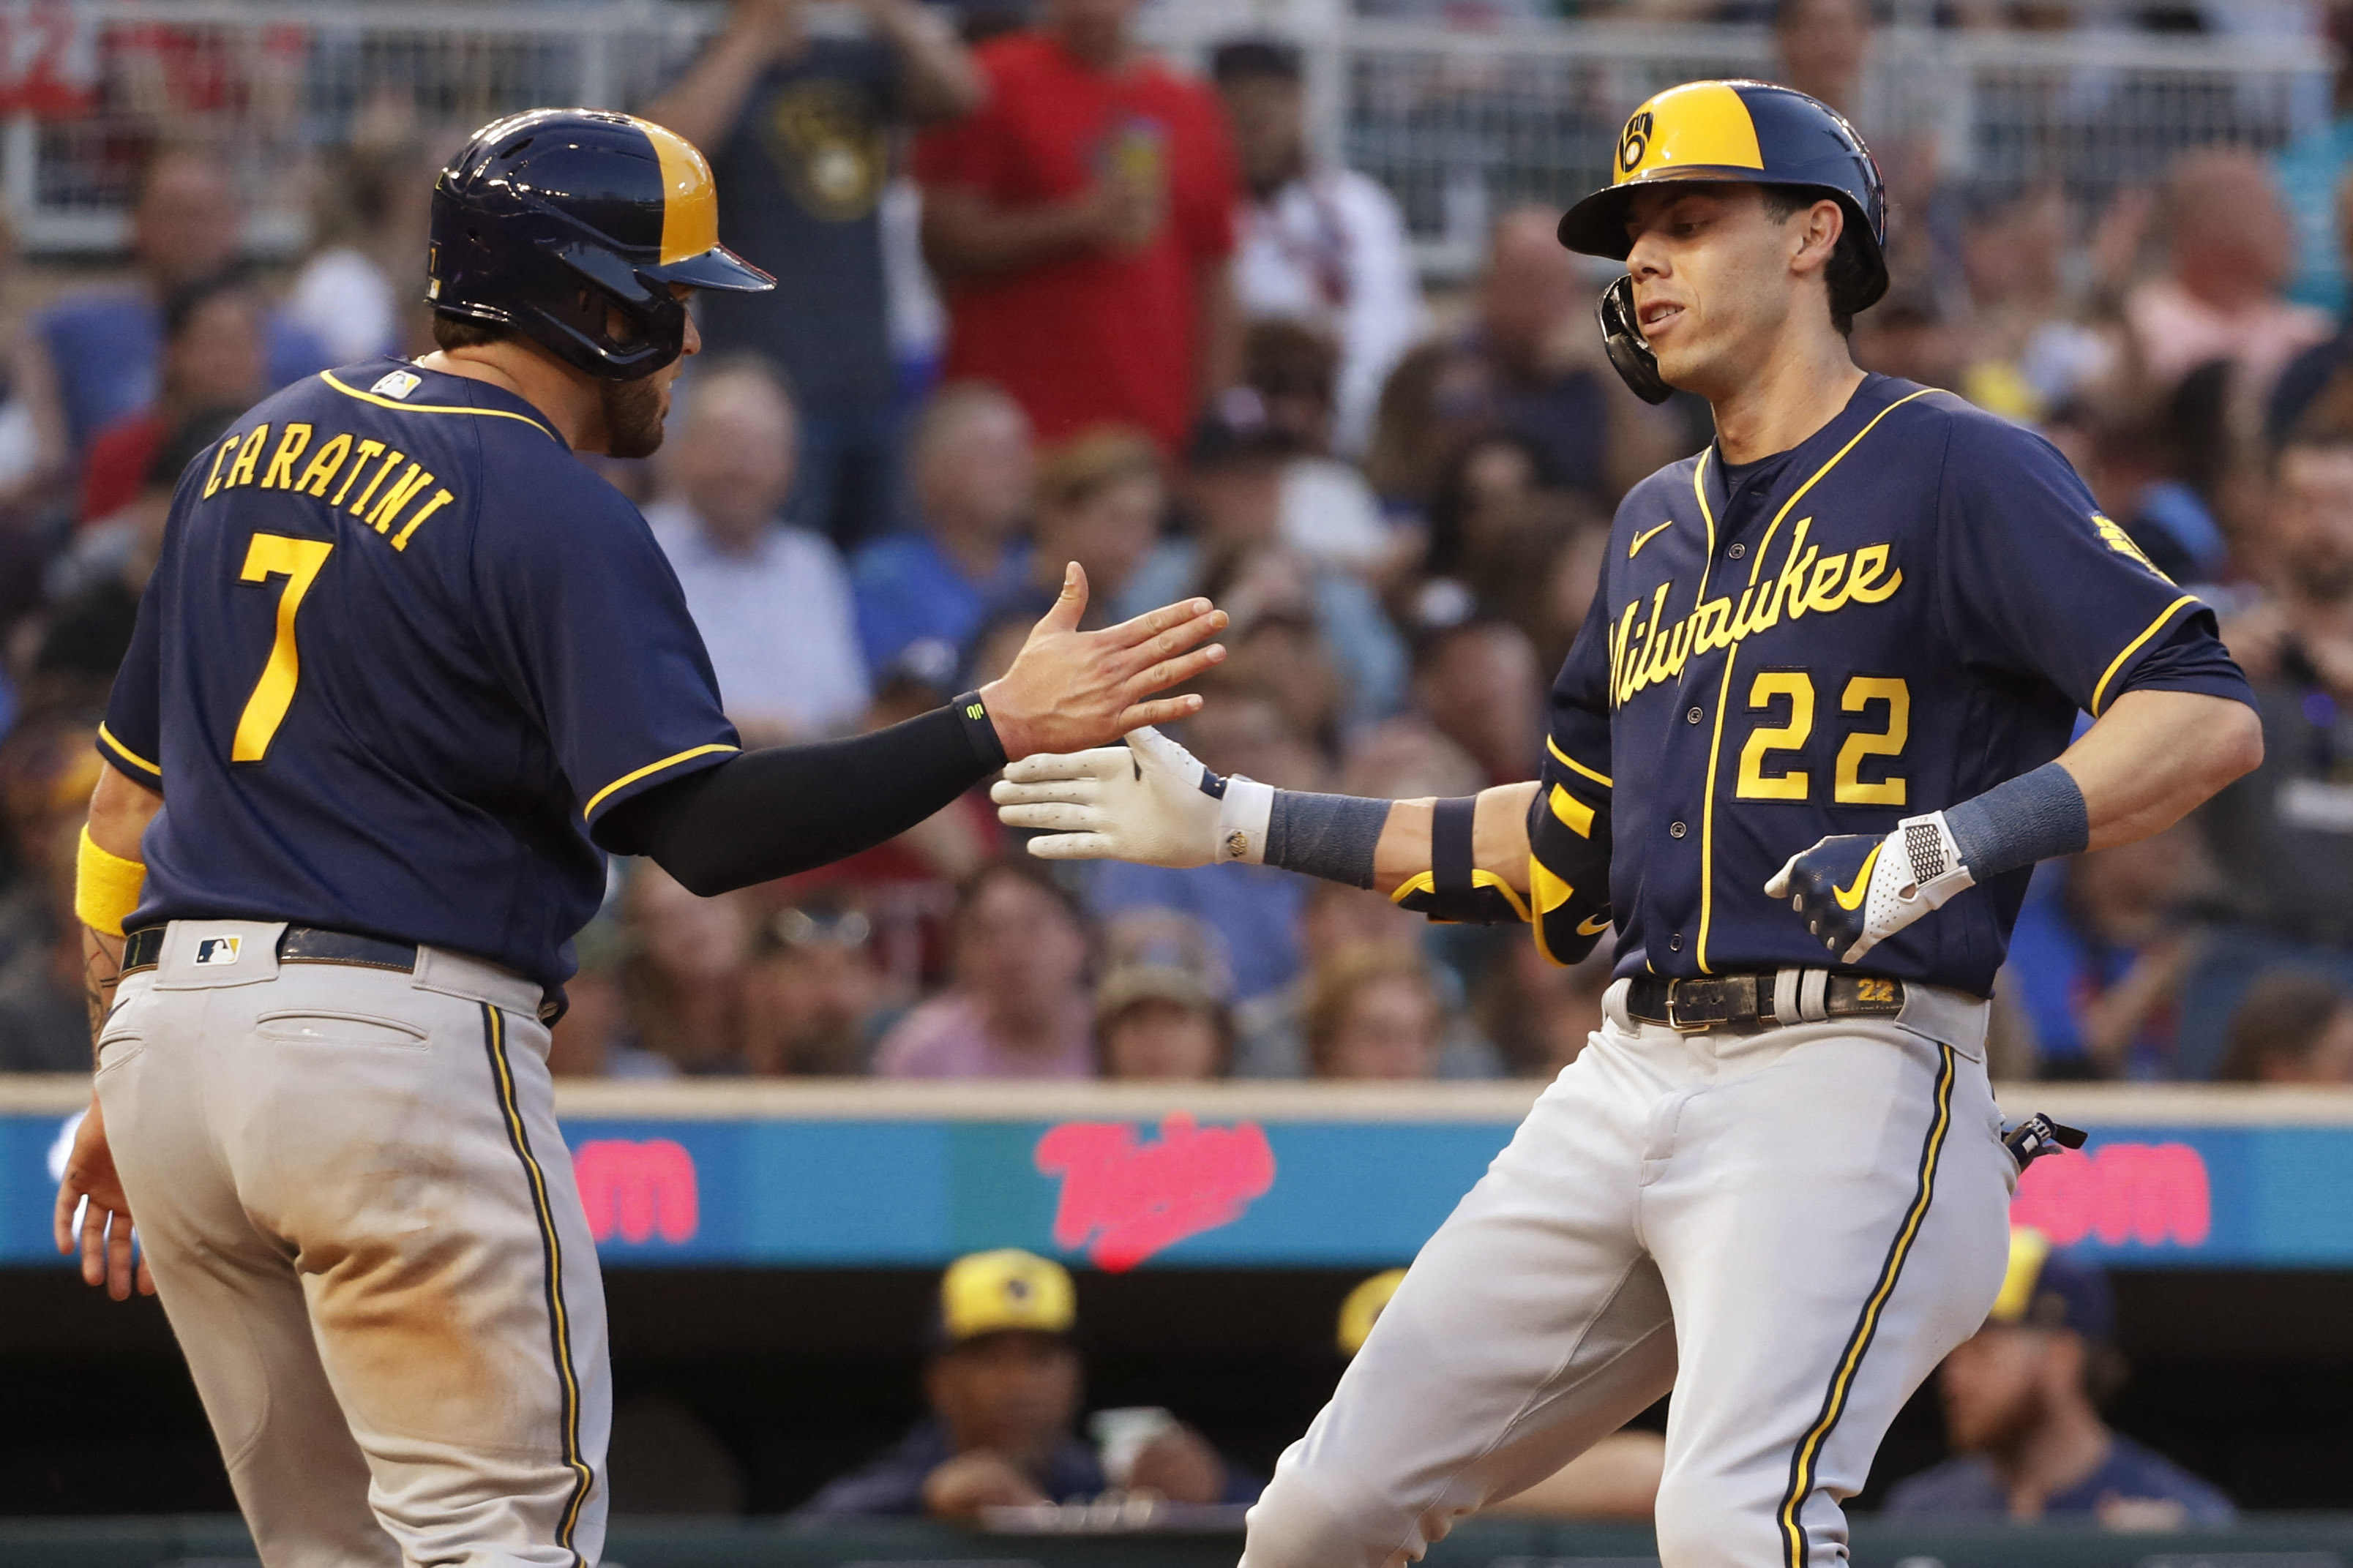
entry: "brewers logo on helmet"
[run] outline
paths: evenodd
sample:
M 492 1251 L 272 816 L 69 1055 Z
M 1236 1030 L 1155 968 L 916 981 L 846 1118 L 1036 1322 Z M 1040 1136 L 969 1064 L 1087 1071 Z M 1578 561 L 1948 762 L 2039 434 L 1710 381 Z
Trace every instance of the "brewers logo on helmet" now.
M 1558 239 L 1570 250 L 1624 261 L 1632 248 L 1625 220 L 1636 188 L 1680 180 L 1725 181 L 1809 189 L 1840 203 L 1866 274 L 1852 308 L 1862 310 L 1876 302 L 1886 290 L 1886 200 L 1880 172 L 1871 153 L 1851 123 L 1830 106 L 1794 89 L 1761 81 L 1736 79 L 1690 82 L 1659 93 L 1640 106 L 1625 123 L 1613 161 L 1611 183 L 1571 206 L 1559 224 Z M 1630 279 L 1619 279 L 1603 294 L 1599 314 L 1609 357 L 1631 387 L 1654 404 L 1671 395 L 1636 326 Z
M 629 381 L 654 373 L 682 353 L 687 316 L 671 286 L 765 292 L 775 280 L 718 243 L 715 188 L 708 163 L 692 144 L 664 127 L 627 115 L 581 108 L 518 113 L 483 127 L 440 174 L 433 195 L 427 300 L 440 314 L 508 326 L 543 346 L 564 362 L 603 380 Z

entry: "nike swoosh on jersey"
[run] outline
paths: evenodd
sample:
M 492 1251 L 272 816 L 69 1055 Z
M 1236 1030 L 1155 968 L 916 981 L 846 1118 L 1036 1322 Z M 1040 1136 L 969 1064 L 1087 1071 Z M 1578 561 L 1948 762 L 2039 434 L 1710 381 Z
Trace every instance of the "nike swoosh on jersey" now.
M 1859 869 L 1854 880 L 1849 888 L 1841 889 L 1833 886 L 1832 891 L 1834 899 L 1842 910 L 1852 911 L 1861 905 L 1864 899 L 1873 871 L 1883 847 L 1883 844 L 1873 847 Z
M 1576 929 L 1580 936 L 1597 936 L 1609 929 L 1611 924 L 1611 916 L 1606 910 L 1581 922 Z
M 1629 560 L 1634 557 L 1647 542 L 1673 524 L 1674 520 L 1671 519 L 1651 529 L 1636 534 L 1630 543 Z

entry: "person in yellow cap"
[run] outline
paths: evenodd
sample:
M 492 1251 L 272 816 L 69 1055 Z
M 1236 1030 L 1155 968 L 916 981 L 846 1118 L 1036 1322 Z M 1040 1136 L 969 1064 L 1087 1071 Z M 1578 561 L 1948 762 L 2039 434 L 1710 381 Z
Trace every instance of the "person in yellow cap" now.
M 1895 1485 L 1883 1510 L 1894 1516 L 2031 1520 L 2089 1515 L 2114 1529 L 2153 1529 L 2230 1523 L 2236 1514 L 2220 1489 L 2107 1426 L 2098 1407 L 2121 1384 L 2124 1367 L 2114 1349 L 2114 1303 L 2103 1271 L 2055 1250 L 2041 1231 L 2014 1227 L 2004 1284 L 1981 1330 L 1946 1357 L 1938 1384 L 1953 1458 Z
M 950 1265 L 942 1280 L 923 1388 L 929 1411 L 897 1446 L 825 1486 L 801 1510 L 806 1517 L 832 1518 L 924 1515 L 946 1519 L 970 1518 L 987 1507 L 1086 1502 L 1113 1488 L 1103 1454 L 1075 1433 L 1083 1396 L 1083 1365 L 1073 1338 L 1077 1323 L 1074 1283 L 1060 1263 L 1010 1247 L 969 1255 Z M 1126 1490 L 1151 1490 L 1177 1504 L 1242 1503 L 1255 1499 L 1259 1482 L 1222 1458 L 1199 1434 L 1154 1411 L 1153 1432 L 1120 1459 L 1118 1482 Z

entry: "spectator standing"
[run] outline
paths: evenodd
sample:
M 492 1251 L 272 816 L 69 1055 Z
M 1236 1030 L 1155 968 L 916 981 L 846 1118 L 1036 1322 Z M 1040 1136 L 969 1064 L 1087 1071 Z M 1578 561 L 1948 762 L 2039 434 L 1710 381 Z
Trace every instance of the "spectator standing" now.
M 868 543 L 852 561 L 852 581 L 860 634 L 870 669 L 878 680 L 901 664 L 932 684 L 945 684 L 958 668 L 966 644 L 996 605 L 1020 591 L 1029 567 L 1018 536 L 1031 511 L 1034 468 L 1030 424 L 1018 403 L 987 383 L 958 383 L 941 387 L 916 422 L 910 452 L 920 529 Z M 1096 592 L 1092 603 L 1111 604 L 1108 592 Z
M 710 152 L 720 195 L 719 223 L 738 252 L 778 279 L 773 294 L 700 300 L 702 331 L 713 350 L 757 352 L 784 371 L 803 410 L 802 460 L 791 517 L 849 549 L 899 524 L 899 426 L 880 207 L 889 176 L 893 129 L 966 114 L 980 101 L 981 82 L 970 57 L 944 25 L 915 0 L 856 0 L 868 24 L 865 37 L 839 37 L 809 27 L 803 0 L 735 0 L 726 25 L 691 68 L 644 112 Z
M 2106 1426 L 2098 1405 L 2122 1381 L 2122 1364 L 2113 1347 L 2114 1307 L 2107 1282 L 2098 1269 L 2054 1252 L 2039 1231 L 2013 1229 L 2009 1270 L 1986 1325 L 1947 1356 L 1937 1382 L 1954 1458 L 1895 1485 L 1883 1510 L 1893 1517 L 2033 1521 L 2071 1516 L 2093 1519 L 2112 1529 L 2144 1531 L 2231 1523 L 2236 1511 L 2220 1490 Z
M 236 261 L 242 243 L 243 214 L 227 165 L 209 151 L 166 147 L 153 156 L 139 184 L 132 209 L 131 247 L 139 279 L 131 288 L 105 287 L 71 292 L 38 314 L 20 350 L 19 374 L 33 411 L 47 467 L 54 468 L 76 463 L 91 437 L 109 423 L 154 403 L 159 389 L 163 303 L 181 288 L 223 272 Z M 267 322 L 267 384 L 280 387 L 327 366 L 330 359 L 313 337 L 275 313 Z
M 2214 865 L 2232 869 L 2215 890 L 2220 917 L 2184 986 L 2180 1046 L 2185 1077 L 2210 1077 L 2223 1051 L 2229 1022 L 2256 973 L 2279 966 L 2304 968 L 2353 988 L 2353 381 L 2339 381 L 2327 392 L 2275 458 L 2274 503 L 2266 509 L 2268 569 L 2279 590 L 2274 599 L 2233 621 L 2225 633 L 2233 653 L 2248 672 L 2264 730 L 2263 764 L 2209 801 L 2197 816 Z
M 268 303 L 250 281 L 233 271 L 190 282 L 164 302 L 156 398 L 151 405 L 111 421 L 92 436 L 83 458 L 77 521 L 84 524 L 112 515 L 137 496 L 152 460 L 177 427 L 209 417 L 216 427 L 268 393 Z
M 1062 1266 L 1017 1248 L 969 1255 L 951 1265 L 943 1279 L 923 1381 L 927 1413 L 896 1447 L 827 1485 L 801 1510 L 804 1517 L 828 1519 L 923 1515 L 968 1521 L 986 1507 L 1091 1501 L 1112 1485 L 1103 1458 L 1074 1430 L 1083 1397 L 1083 1365 L 1072 1337 L 1077 1326 L 1074 1286 Z M 1124 1468 L 1123 1484 L 1182 1503 L 1247 1503 L 1256 1498 L 1261 1483 L 1229 1463 L 1190 1427 L 1165 1418 Z
M 820 534 L 782 523 L 779 516 L 795 472 L 798 422 L 791 396 L 765 362 L 749 356 L 702 370 L 686 393 L 682 432 L 673 458 L 677 496 L 649 510 L 648 520 L 685 593 L 688 606 L 711 658 L 726 714 L 755 743 L 770 744 L 850 728 L 868 704 L 869 687 L 848 574 L 835 547 Z
M 1084 1079 L 1092 1076 L 1092 1009 L 1084 981 L 1090 955 L 1088 930 L 1076 902 L 1039 863 L 1026 857 L 992 863 L 966 881 L 958 913 L 953 963 L 955 983 L 947 991 L 913 1009 L 882 1038 L 876 1051 L 876 1076 L 890 1078 L 975 1079 Z
M 1352 457 L 1365 451 L 1383 382 L 1424 328 L 1424 309 L 1401 212 L 1386 187 L 1362 174 L 1316 160 L 1308 143 L 1301 55 L 1296 46 L 1270 39 L 1242 38 L 1220 44 L 1212 55 L 1212 74 L 1231 123 L 1245 199 L 1240 213 L 1234 274 L 1236 295 L 1246 316 L 1291 319 L 1316 327 L 1338 343 L 1339 361 L 1334 389 L 1334 449 Z
M 2299 352 L 2327 340 L 2334 329 L 2326 312 L 2282 297 L 2293 258 L 2293 230 L 2268 168 L 2249 153 L 2211 150 L 2186 153 L 2176 162 L 2167 179 L 2159 215 L 2167 258 L 2165 272 L 2135 287 L 2126 297 L 2125 310 L 2148 378 L 2158 387 L 2170 387 L 2193 368 L 2212 359 L 2230 359 L 2239 369 L 2241 392 L 2261 407 L 2281 371 Z
M 2323 1085 L 2353 1085 L 2353 993 L 2315 974 L 2284 968 L 2263 974 L 2251 985 L 2232 1024 L 2229 1041 L 2218 1079 L 2226 1082 Z
M 989 89 L 983 109 L 920 140 L 913 167 L 924 191 L 923 243 L 950 310 L 945 374 L 997 381 L 1023 404 L 1043 440 L 1056 443 L 1105 420 L 1135 425 L 1173 453 L 1198 407 L 1239 375 L 1240 322 L 1229 266 L 1238 183 L 1222 110 L 1213 92 L 1141 53 L 1130 28 L 1138 0 L 1042 0 L 1039 27 L 994 37 L 977 51 Z

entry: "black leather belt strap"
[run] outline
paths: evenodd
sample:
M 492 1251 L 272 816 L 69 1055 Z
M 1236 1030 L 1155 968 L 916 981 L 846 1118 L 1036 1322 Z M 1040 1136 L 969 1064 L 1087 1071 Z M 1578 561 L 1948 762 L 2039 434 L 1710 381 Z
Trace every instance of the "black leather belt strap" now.
M 1794 970 L 1678 980 L 1641 975 L 1631 980 L 1627 1004 L 1629 1015 L 1638 1021 L 1689 1030 L 1725 1026 L 1769 1027 L 1838 1017 L 1894 1016 L 1901 1013 L 1905 994 L 1905 982 L 1882 977 L 1832 973 L 1818 970 Z
M 407 972 L 416 970 L 417 946 L 355 934 L 304 926 L 288 926 L 280 938 L 276 952 L 280 963 L 339 963 Z M 129 932 L 125 940 L 121 973 L 125 974 L 153 968 L 160 961 L 166 927 L 157 926 Z

